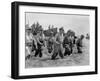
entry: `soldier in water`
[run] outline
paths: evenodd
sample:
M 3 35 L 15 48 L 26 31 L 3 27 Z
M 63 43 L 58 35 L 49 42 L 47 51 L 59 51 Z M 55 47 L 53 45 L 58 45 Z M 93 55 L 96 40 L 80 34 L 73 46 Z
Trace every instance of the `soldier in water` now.
M 53 50 L 53 45 L 54 41 L 53 32 L 51 30 L 50 34 L 50 38 L 49 36 L 48 41 L 47 48 L 49 53 L 51 53 Z
M 81 35 L 79 39 L 78 37 L 78 41 L 77 39 L 76 44 L 78 52 L 78 53 L 82 53 L 82 49 L 83 45 L 82 46 L 82 41 L 84 37 L 84 35 Z
M 26 33 L 25 40 L 26 38 L 25 42 L 25 46 L 26 52 L 25 57 L 26 55 L 25 59 L 29 59 L 31 56 L 31 52 L 32 46 L 33 36 L 31 30 L 31 28 L 27 28 L 26 31 L 25 35 Z
M 53 54 L 51 58 L 53 60 L 55 60 L 58 54 L 59 54 L 60 57 L 63 58 L 62 50 L 62 46 L 64 35 L 63 36 L 64 32 L 64 31 L 63 27 L 61 28 L 60 28 L 58 33 L 56 35 L 54 41 L 54 49 Z
M 37 57 L 39 54 L 39 57 L 42 57 L 42 46 L 44 46 L 44 40 L 43 29 L 42 28 L 38 31 L 36 39 L 37 43 L 37 48 L 34 56 Z
M 63 46 L 65 49 L 64 56 L 72 54 L 71 53 L 70 43 L 69 36 L 66 34 L 63 41 Z

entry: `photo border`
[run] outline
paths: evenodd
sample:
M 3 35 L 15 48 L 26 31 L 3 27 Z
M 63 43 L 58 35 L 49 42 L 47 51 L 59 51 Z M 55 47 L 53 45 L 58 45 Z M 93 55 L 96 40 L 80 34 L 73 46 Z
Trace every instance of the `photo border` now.
M 97 66 L 98 68 L 97 55 L 98 57 L 97 53 L 98 49 L 97 47 L 98 43 L 97 38 L 98 40 L 97 36 L 98 38 L 97 29 L 98 31 L 97 24 L 98 24 L 97 17 L 98 10 L 96 6 L 88 6 L 74 5 L 56 4 L 43 3 L 39 3 L 23 2 L 12 2 L 11 11 L 11 16 L 12 14 L 11 19 L 12 20 L 11 23 L 12 26 L 11 31 L 11 78 L 16 79 L 21 79 L 32 78 L 36 78 L 51 77 L 65 76 L 80 75 L 85 75 L 92 74 L 96 74 L 98 73 L 98 69 Z M 95 10 L 95 71 L 84 72 L 68 73 L 51 74 L 36 75 L 32 75 L 20 76 L 19 73 L 19 7 L 20 5 L 27 6 L 35 6 L 46 7 L 50 7 L 54 8 L 52 7 L 61 8 L 69 8 L 80 9 L 84 9 Z

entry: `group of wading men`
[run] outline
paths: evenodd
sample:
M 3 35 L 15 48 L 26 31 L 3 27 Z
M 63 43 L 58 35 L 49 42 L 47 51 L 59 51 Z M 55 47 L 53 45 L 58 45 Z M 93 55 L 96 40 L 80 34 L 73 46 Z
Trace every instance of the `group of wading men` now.
M 76 36 L 73 36 L 69 34 L 64 34 L 64 30 L 62 26 L 60 29 L 59 27 L 59 32 L 54 36 L 53 32 L 51 30 L 50 35 L 49 37 L 45 37 L 44 32 L 43 34 L 43 30 L 42 28 L 40 29 L 39 30 L 36 35 L 33 35 L 32 31 L 31 30 L 31 29 L 26 30 L 26 59 L 28 59 L 32 57 L 30 56 L 39 57 L 41 58 L 43 56 L 43 52 L 41 51 L 43 51 L 43 47 L 45 47 L 47 50 L 50 55 L 51 53 L 51 60 L 55 60 L 58 55 L 59 55 L 59 58 L 60 56 L 62 60 L 64 57 L 65 56 L 70 56 L 73 52 L 73 48 L 76 44 L 77 49 L 77 53 L 82 53 L 82 41 L 84 37 L 83 35 L 79 35 L 81 36 L 77 38 Z M 65 49 L 64 52 L 61 50 Z

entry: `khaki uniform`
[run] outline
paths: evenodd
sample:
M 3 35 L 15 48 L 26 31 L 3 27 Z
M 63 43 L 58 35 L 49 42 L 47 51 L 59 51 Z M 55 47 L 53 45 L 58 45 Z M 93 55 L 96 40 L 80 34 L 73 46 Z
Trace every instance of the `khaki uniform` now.
M 64 56 L 72 54 L 71 53 L 70 41 L 67 36 L 66 36 L 63 41 L 63 46 L 65 49 Z
M 55 37 L 54 45 L 54 49 L 52 57 L 52 59 L 55 59 L 58 54 L 59 54 L 60 57 L 63 58 L 62 49 L 63 37 L 64 39 L 63 33 L 61 36 L 60 33 L 57 33 Z
M 77 47 L 78 53 L 82 53 L 82 40 L 79 38 L 76 43 Z

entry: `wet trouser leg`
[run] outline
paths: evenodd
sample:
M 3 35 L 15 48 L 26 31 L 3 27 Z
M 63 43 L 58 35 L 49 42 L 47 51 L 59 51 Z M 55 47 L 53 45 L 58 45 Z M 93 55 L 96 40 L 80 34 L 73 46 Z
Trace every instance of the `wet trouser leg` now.
M 77 46 L 78 53 L 82 53 L 81 47 L 79 46 Z
M 36 50 L 36 47 L 33 39 L 32 46 L 32 52 Z
M 36 44 L 38 45 L 38 50 L 37 48 L 34 56 L 36 57 L 38 54 L 40 58 L 41 56 L 42 58 L 42 54 L 41 45 L 40 44 Z
M 67 50 L 68 49 L 65 49 L 64 56 L 68 55 Z
M 37 49 L 34 56 L 37 57 L 38 53 L 39 55 L 39 50 Z
M 72 54 L 73 51 L 72 44 L 70 47 L 70 51 Z
M 39 53 L 39 57 L 42 57 L 42 50 L 40 48 Z
M 54 52 L 51 59 L 53 60 L 57 57 L 58 53 L 59 52 L 55 52 L 55 54 Z
M 52 46 L 49 46 L 48 48 L 48 52 L 51 53 L 53 49 Z
M 65 48 L 65 51 L 64 56 L 69 55 L 70 55 L 70 52 L 68 48 Z
M 61 49 L 59 49 L 59 55 L 62 59 L 63 57 L 63 55 Z
M 71 48 L 71 54 L 73 51 L 71 46 Z
M 73 44 L 71 42 L 69 46 L 70 46 L 70 51 L 72 54 L 73 50 Z
M 42 47 L 39 43 L 38 45 L 39 57 L 42 57 Z

